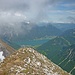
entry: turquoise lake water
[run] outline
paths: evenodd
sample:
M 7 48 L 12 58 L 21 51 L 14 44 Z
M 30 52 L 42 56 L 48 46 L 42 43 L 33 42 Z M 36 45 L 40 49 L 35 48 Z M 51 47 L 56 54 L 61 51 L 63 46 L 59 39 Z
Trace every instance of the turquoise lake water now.
M 16 43 L 18 45 L 30 45 L 31 46 L 40 45 L 50 40 L 48 39 L 44 39 L 42 40 L 36 40 L 24 41 L 17 41 L 13 43 Z

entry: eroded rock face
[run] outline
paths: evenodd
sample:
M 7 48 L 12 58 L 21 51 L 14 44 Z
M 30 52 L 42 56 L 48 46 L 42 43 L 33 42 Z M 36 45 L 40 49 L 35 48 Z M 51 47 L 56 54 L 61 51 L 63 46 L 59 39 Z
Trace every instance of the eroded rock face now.
M 7 44 L 1 40 L 0 41 L 0 62 L 4 61 L 2 60 L 6 58 L 4 57 L 6 57 L 13 53 L 15 50 Z
M 16 52 L 12 55 L 4 60 L 4 62 L 0 64 L 0 75 L 2 74 L 3 75 L 71 75 L 69 74 L 61 69 L 61 68 L 56 65 L 49 60 L 43 55 L 34 50 L 35 49 L 29 48 L 23 48 L 25 49 L 22 48 Z

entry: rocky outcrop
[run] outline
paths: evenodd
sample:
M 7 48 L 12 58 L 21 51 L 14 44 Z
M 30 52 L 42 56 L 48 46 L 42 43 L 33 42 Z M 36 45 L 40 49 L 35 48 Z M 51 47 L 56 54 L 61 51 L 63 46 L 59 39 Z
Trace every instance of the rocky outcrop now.
M 4 60 L 0 65 L 0 75 L 71 75 L 69 74 L 63 70 L 58 66 L 56 65 L 45 57 L 45 56 L 39 53 L 33 49 L 31 48 L 22 48 L 16 52 L 5 59 Z
M 1 40 L 0 41 L 0 62 L 4 60 L 3 59 L 11 54 L 16 50 Z

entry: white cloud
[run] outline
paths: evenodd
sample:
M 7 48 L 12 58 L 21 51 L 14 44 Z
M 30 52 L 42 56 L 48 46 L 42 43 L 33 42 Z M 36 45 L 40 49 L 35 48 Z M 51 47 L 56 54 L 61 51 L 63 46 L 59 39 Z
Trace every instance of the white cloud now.
M 27 18 L 27 20 L 29 20 L 34 21 L 32 22 L 38 21 L 45 18 L 46 15 L 47 17 L 46 12 L 47 12 L 49 11 L 45 9 L 50 8 L 52 8 L 50 7 L 54 5 L 59 1 L 61 0 L 0 0 L 0 12 L 4 12 L 8 13 L 6 12 L 11 13 L 12 12 L 13 13 L 14 11 L 15 15 L 15 16 L 20 17 L 22 17 L 23 19 L 24 14 Z M 23 17 L 22 15 L 23 13 Z M 16 12 L 17 12 L 17 13 L 16 14 Z M 7 15 L 7 14 L 6 13 L 6 15 Z M 10 18 L 10 20 L 11 20 L 11 19 Z
M 4 27 L 8 28 L 16 32 L 13 33 L 20 32 L 22 32 L 23 28 L 22 30 L 22 22 L 23 22 L 27 21 L 28 25 L 30 22 L 35 22 L 44 21 L 48 22 L 46 21 L 50 22 L 53 21 L 51 22 L 55 21 L 53 22 L 58 22 L 62 19 L 59 18 L 63 18 L 63 19 L 69 15 L 72 15 L 73 16 L 75 11 L 67 10 L 66 11 L 57 9 L 59 5 L 60 7 L 60 3 L 62 3 L 62 1 L 66 1 L 64 0 L 0 0 L 0 32 L 4 32 L 1 30 L 4 30 Z M 26 30 L 31 28 L 33 26 L 31 25 L 27 26 L 26 24 L 25 28 Z M 68 2 L 70 2 L 70 0 L 66 0 Z M 7 32 L 6 30 L 5 32 Z M 9 30 L 8 31 L 9 33 Z

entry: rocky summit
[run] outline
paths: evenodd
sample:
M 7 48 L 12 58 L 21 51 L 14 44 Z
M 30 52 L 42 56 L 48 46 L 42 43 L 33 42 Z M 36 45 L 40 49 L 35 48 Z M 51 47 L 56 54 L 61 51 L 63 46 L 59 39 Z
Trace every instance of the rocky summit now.
M 39 53 L 33 49 L 31 48 L 23 48 L 19 49 L 19 50 L 15 52 L 11 55 L 5 59 L 4 60 L 0 65 L 0 75 L 70 75 L 70 74 L 63 70 L 58 66 L 56 65 L 45 57 L 45 56 Z

